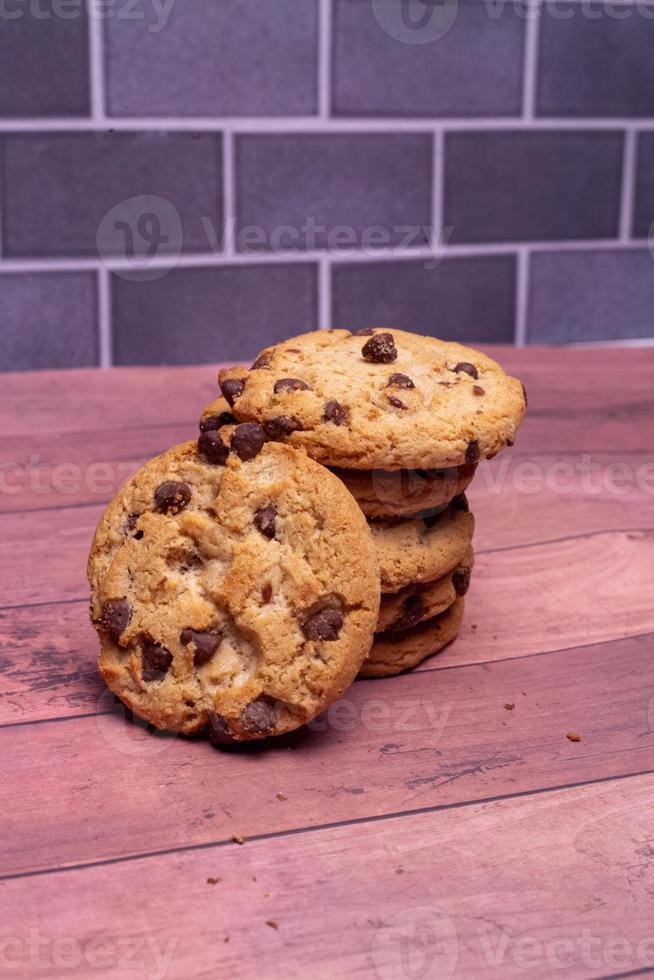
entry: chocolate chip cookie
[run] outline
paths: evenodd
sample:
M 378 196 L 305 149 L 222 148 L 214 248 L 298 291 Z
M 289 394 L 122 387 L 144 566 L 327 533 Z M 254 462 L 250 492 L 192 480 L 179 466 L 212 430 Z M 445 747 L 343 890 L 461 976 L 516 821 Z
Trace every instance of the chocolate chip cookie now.
M 372 519 L 397 516 L 415 516 L 420 512 L 445 506 L 457 495 L 461 494 L 471 482 L 476 470 L 476 464 L 443 469 L 383 470 L 361 470 L 337 468 L 332 470 L 345 484 L 365 514 Z
M 99 667 L 108 685 L 135 713 L 162 729 L 190 734 L 207 728 L 216 742 L 253 739 L 286 732 L 312 719 L 342 693 L 355 676 L 370 647 L 379 607 L 379 584 L 371 538 L 363 514 L 337 477 L 291 447 L 265 442 L 263 430 L 255 423 L 204 428 L 198 440 L 169 449 L 137 472 L 109 505 L 95 533 L 88 564 L 92 620 L 101 640 Z
M 413 628 L 419 623 L 437 616 L 453 604 L 458 596 L 464 596 L 468 591 L 474 560 L 472 549 L 469 549 L 463 560 L 451 571 L 435 581 L 410 585 L 396 593 L 386 593 L 382 597 L 376 633 L 387 631 L 397 632 Z
M 457 636 L 464 612 L 464 600 L 461 596 L 446 610 L 439 615 L 423 622 L 411 629 L 399 632 L 393 631 L 377 634 L 369 655 L 358 674 L 361 678 L 392 676 L 415 666 L 430 656 L 440 651 Z
M 250 369 L 239 367 L 220 372 L 219 380 L 222 392 L 238 420 L 259 422 L 271 438 L 304 447 L 310 456 L 328 466 L 359 470 L 434 469 L 473 465 L 512 444 L 526 408 L 521 382 L 506 375 L 499 365 L 483 353 L 455 344 L 398 330 L 370 329 L 353 334 L 346 330 L 314 331 L 263 350 Z
M 445 575 L 460 563 L 469 550 L 474 530 L 474 519 L 468 508 L 465 495 L 456 498 L 446 509 L 434 516 L 426 516 L 415 519 L 406 519 L 371 521 L 369 525 L 380 570 L 382 592 L 396 592 L 415 583 L 433 581 Z

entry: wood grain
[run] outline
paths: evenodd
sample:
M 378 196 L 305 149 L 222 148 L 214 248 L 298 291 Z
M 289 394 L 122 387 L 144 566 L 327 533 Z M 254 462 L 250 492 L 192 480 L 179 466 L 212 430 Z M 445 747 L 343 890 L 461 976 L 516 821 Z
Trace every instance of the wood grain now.
M 309 729 L 273 744 L 223 752 L 202 741 L 155 735 L 131 724 L 121 707 L 114 714 L 0 729 L 0 753 L 4 760 L 4 853 L 0 858 L 0 875 L 230 839 L 234 833 L 250 836 L 306 826 L 445 805 L 654 769 L 653 691 L 641 681 L 651 668 L 652 639 L 637 638 L 580 650 L 485 665 L 404 675 L 400 678 L 357 682 L 339 703 Z M 114 700 L 109 693 L 98 701 L 99 710 L 110 711 Z M 581 732 L 583 741 L 575 745 L 565 738 L 569 731 Z M 39 787 L 39 807 L 29 807 L 34 785 Z M 276 793 L 289 797 L 282 806 Z
M 459 638 L 435 657 L 424 662 L 418 669 L 435 670 L 452 665 L 493 661 L 654 632 L 654 607 L 652 603 L 651 569 L 654 565 L 654 532 L 605 532 L 537 545 L 477 554 L 472 584 L 466 600 L 466 613 Z M 51 583 L 52 592 L 64 589 L 68 595 L 84 595 L 77 603 L 51 604 L 0 610 L 0 723 L 87 713 L 94 710 L 103 687 L 96 676 L 97 639 L 88 622 L 86 583 L 82 580 L 84 555 L 80 554 L 76 565 L 57 555 L 50 558 L 42 548 L 39 569 L 48 577 L 35 585 L 28 552 L 22 578 L 6 584 L 5 591 L 24 585 L 20 595 L 35 598 Z
M 23 966 L 20 977 L 44 976 L 29 964 L 29 929 L 38 930 L 43 961 L 53 963 L 58 937 L 73 939 L 66 976 L 87 977 L 99 936 L 111 939 L 101 947 L 104 978 L 167 976 L 167 980 L 185 980 L 189 977 L 336 980 L 352 977 L 374 980 L 403 980 L 410 977 L 485 978 L 563 977 L 578 980 L 646 972 L 654 966 L 652 903 L 654 888 L 651 860 L 653 776 L 645 776 L 459 808 L 234 844 L 0 883 L 4 912 L 3 933 L 18 940 L 6 953 Z M 130 953 L 142 966 L 129 974 L 122 958 Z

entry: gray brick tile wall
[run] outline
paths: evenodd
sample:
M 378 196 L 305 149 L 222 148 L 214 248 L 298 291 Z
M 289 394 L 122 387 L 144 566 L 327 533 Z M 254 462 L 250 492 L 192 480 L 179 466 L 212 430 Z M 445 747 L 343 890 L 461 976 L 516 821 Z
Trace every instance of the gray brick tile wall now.
M 393 27 L 402 28 L 402 7 L 396 0 L 375 0 L 374 8 L 370 0 L 335 0 L 333 56 L 333 108 L 336 116 L 518 116 L 521 111 L 523 48 L 526 21 L 512 4 L 497 18 L 489 17 L 487 5 L 474 2 L 436 4 L 435 30 L 452 27 L 433 43 L 415 44 L 398 42 Z M 376 18 L 387 17 L 384 31 Z
M 515 263 L 513 256 L 489 256 L 445 259 L 433 268 L 429 262 L 402 261 L 398 262 L 338 264 L 333 270 L 333 326 L 355 330 L 368 326 L 405 328 L 409 323 L 415 332 L 463 341 L 512 343 L 514 337 Z
M 176 363 L 245 358 L 287 333 L 326 326 L 399 326 L 471 341 L 546 343 L 654 338 L 649 312 L 654 286 L 654 124 L 654 1 L 568 0 L 522 5 L 495 0 L 446 0 L 432 5 L 381 0 L 114 0 L 100 21 L 87 15 L 87 0 L 13 0 L 0 6 L 0 370 L 117 363 Z
M 254 358 L 264 341 L 275 342 L 292 333 L 301 333 L 315 328 L 317 315 L 316 272 L 314 263 L 299 262 L 291 265 L 277 263 L 264 265 L 230 266 L 219 268 L 179 268 L 158 279 L 144 282 L 112 277 L 112 304 L 114 312 L 114 363 L 119 364 L 179 364 Z
M 623 338 L 625 322 L 629 324 L 629 337 L 651 338 L 654 303 L 654 276 L 652 272 L 652 257 L 648 249 L 608 250 L 585 250 L 534 254 L 531 259 L 531 286 L 527 325 L 527 340 L 534 343 L 565 343 Z
M 98 349 L 96 275 L 92 272 L 78 272 L 0 273 L 0 371 L 32 369 L 97 366 L 99 362 Z
M 142 17 L 111 17 L 107 22 L 108 111 L 111 116 L 154 116 L 311 115 L 317 108 L 318 0 L 264 0 L 255 4 L 250 0 L 176 0 L 168 15 L 157 14 L 151 0 L 139 0 L 133 11 Z
M 88 59 L 88 27 L 85 8 L 79 9 L 79 16 L 73 19 L 63 19 L 55 15 L 58 0 L 42 0 L 34 9 L 40 11 L 40 16 L 29 16 L 26 0 L 3 2 L 0 11 L 0 118 L 71 116 L 83 116 L 88 114 L 90 106 Z
M 575 4 L 556 3 L 557 16 L 544 16 L 541 24 L 537 106 L 539 114 L 549 116 L 626 117 L 652 117 L 654 96 L 654 6 L 639 2 L 628 9 L 615 4 L 586 4 L 585 8 Z
M 623 147 L 623 135 L 619 132 L 511 132 L 449 133 L 445 142 L 445 224 L 453 228 L 451 241 L 458 243 L 608 238 L 615 237 L 618 229 Z
M 363 134 L 295 134 L 242 136 L 238 138 L 236 154 L 237 191 L 237 212 L 239 229 L 261 227 L 269 249 L 274 230 L 289 226 L 286 239 L 302 249 L 361 245 L 373 247 L 376 241 L 395 246 L 407 238 L 406 225 L 416 227 L 413 244 L 422 244 L 429 240 L 432 198 L 432 134 L 367 133 Z
M 633 225 L 633 235 L 638 238 L 646 238 L 651 235 L 654 242 L 654 133 L 641 133 L 638 139 L 636 167 L 636 180 Z
M 158 197 L 170 202 L 181 217 L 184 251 L 201 251 L 207 243 L 201 217 L 209 216 L 219 228 L 222 223 L 222 163 L 220 135 L 154 132 L 133 133 L 68 133 L 13 134 L 0 137 L 0 146 L 3 192 L 3 254 L 9 257 L 98 255 L 97 232 L 104 216 L 117 205 L 133 197 Z M 120 235 L 109 238 L 108 250 L 131 250 L 130 242 Z M 140 219 L 146 219 L 150 209 L 146 200 L 135 204 Z M 179 243 L 174 240 L 157 245 L 163 253 L 177 248 Z

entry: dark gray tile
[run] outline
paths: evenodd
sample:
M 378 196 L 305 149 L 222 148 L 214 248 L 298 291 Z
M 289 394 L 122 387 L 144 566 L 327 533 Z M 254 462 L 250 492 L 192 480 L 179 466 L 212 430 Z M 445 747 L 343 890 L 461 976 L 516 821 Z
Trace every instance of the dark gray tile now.
M 219 234 L 222 226 L 222 176 L 221 137 L 215 134 L 151 133 L 60 133 L 6 136 L 2 140 L 3 216 L 2 229 L 5 252 L 8 256 L 74 255 L 98 255 L 97 235 L 102 221 L 102 252 L 126 257 L 147 255 L 150 241 L 155 255 L 178 252 L 181 238 L 184 251 L 208 251 L 209 247 L 202 218 L 208 218 Z M 128 218 L 129 228 L 122 229 L 114 223 Z M 118 205 L 122 206 L 107 218 L 107 213 Z
M 425 227 L 430 224 L 431 199 L 432 137 L 426 134 L 343 134 L 251 135 L 240 137 L 237 142 L 237 210 L 240 236 L 245 236 L 245 229 L 260 229 L 261 238 L 249 237 L 238 242 L 242 251 L 275 250 L 275 233 L 284 232 L 281 247 L 299 249 L 400 243 L 407 238 L 406 226 L 414 229 L 412 245 L 425 244 Z
M 138 18 L 112 17 L 107 23 L 108 102 L 110 115 L 141 116 L 291 115 L 315 113 L 317 105 L 317 0 L 267 0 L 263 3 L 241 0 L 182 0 L 164 5 L 170 16 L 156 14 L 152 0 L 137 0 L 133 9 Z
M 654 337 L 654 258 L 647 249 L 576 250 L 551 253 L 536 253 L 531 257 L 527 336 L 530 343 L 557 343 L 611 339 Z
M 315 265 L 307 263 L 285 265 L 274 264 L 214 268 L 178 268 L 159 280 L 147 282 L 133 282 L 114 276 L 112 280 L 114 347 L 114 361 L 118 364 L 180 364 L 250 359 L 265 345 L 315 328 L 317 318 Z
M 445 142 L 444 224 L 453 228 L 451 241 L 472 243 L 508 241 L 609 238 L 616 235 L 618 229 L 623 137 L 619 132 L 500 131 L 448 133 Z
M 537 111 L 539 115 L 612 117 L 627 116 L 651 116 L 654 97 L 654 9 L 641 3 L 625 6 L 612 3 L 602 6 L 598 2 L 591 5 L 594 16 L 590 18 L 591 6 L 587 3 L 564 4 L 558 3 L 550 9 L 545 3 L 540 28 L 540 52 L 537 91 Z
M 637 160 L 637 169 L 634 208 L 633 227 L 633 233 L 635 237 L 648 237 L 650 233 L 650 228 L 654 222 L 654 133 L 642 133 L 638 135 Z
M 0 306 L 2 310 L 0 341 L 0 371 L 93 366 L 98 365 L 98 343 L 96 277 L 94 272 L 67 273 L 0 273 Z
M 37 3 L 19 2 L 2 3 L 0 11 L 0 117 L 38 117 L 88 115 L 90 107 L 90 96 L 88 68 L 87 16 L 84 2 L 72 8 L 69 3 L 66 18 L 58 15 L 62 5 L 55 0 L 42 0 Z
M 515 115 L 520 114 L 525 20 L 514 5 L 505 5 L 499 17 L 490 16 L 487 4 L 450 1 L 437 3 L 428 8 L 417 4 L 413 8 L 394 0 L 336 0 L 334 12 L 333 110 L 336 115 L 471 116 Z
M 460 257 L 443 260 L 437 268 L 429 268 L 422 262 L 412 261 L 344 264 L 335 266 L 333 273 L 333 326 L 354 330 L 366 327 L 392 327 L 464 342 L 513 342 L 515 306 L 515 263 L 513 255 L 501 256 Z

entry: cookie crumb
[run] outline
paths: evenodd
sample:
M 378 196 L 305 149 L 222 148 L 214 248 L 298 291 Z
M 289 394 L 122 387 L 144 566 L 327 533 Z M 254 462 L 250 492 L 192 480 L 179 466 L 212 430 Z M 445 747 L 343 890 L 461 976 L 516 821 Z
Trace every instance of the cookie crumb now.
M 287 800 L 287 796 L 286 796 L 282 793 L 277 793 L 276 795 L 277 799 L 281 801 L 285 801 Z
M 222 880 L 218 877 L 208 877 L 206 880 L 207 884 L 215 885 L 221 881 Z
M 505 703 L 504 706 L 505 709 L 511 711 L 515 709 L 515 703 Z
M 574 742 L 581 742 L 581 735 L 576 732 L 568 732 L 566 736 L 569 741 Z
M 271 920 L 266 920 L 266 925 L 271 928 L 276 930 L 278 929 L 278 925 L 275 921 Z
M 223 941 L 224 943 L 228 943 L 230 941 L 230 937 L 229 936 L 225 936 Z
M 231 839 L 236 843 L 240 845 L 244 844 L 245 838 L 241 835 L 237 834 L 233 834 Z

